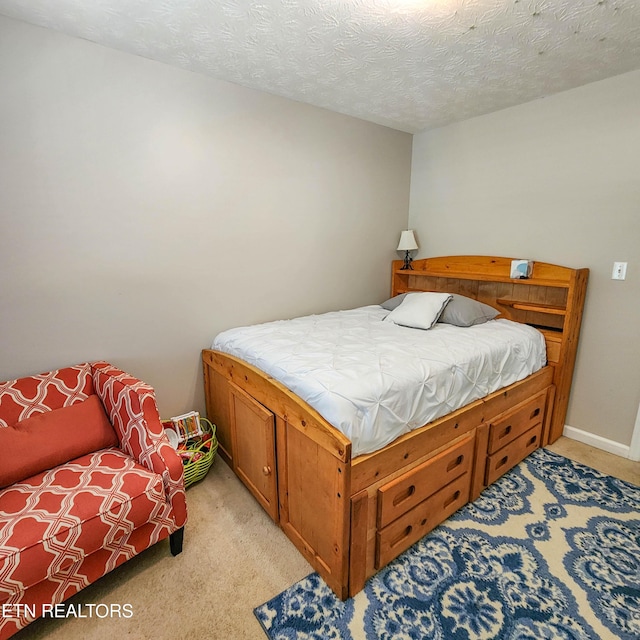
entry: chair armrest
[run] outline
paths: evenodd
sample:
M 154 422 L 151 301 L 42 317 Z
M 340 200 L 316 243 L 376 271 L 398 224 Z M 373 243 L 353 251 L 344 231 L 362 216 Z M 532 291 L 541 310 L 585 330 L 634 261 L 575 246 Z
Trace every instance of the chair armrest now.
M 168 441 L 161 423 L 157 407 L 153 388 L 143 382 L 105 362 L 91 362 L 94 387 L 103 404 L 116 433 L 122 450 L 143 466 L 162 477 L 167 501 L 171 506 L 173 517 L 177 527 L 183 526 L 186 520 L 186 501 L 183 465 L 179 457 Z

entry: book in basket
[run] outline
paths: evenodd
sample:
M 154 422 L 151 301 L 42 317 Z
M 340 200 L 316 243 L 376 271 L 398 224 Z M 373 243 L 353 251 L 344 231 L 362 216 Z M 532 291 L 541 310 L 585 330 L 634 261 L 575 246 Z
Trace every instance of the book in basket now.
M 182 415 L 170 418 L 174 428 L 177 433 L 180 442 L 185 442 L 191 439 L 201 437 L 204 433 L 200 421 L 199 412 L 193 411 Z

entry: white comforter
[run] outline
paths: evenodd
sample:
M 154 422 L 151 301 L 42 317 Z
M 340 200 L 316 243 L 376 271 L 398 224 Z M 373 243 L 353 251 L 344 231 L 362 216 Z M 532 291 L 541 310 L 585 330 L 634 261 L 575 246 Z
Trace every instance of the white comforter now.
M 412 329 L 381 321 L 389 313 L 377 304 L 366 307 L 232 329 L 219 334 L 213 342 L 212 348 L 238 357 L 271 375 L 303 399 L 351 440 L 353 457 L 380 449 L 401 435 L 527 376 L 543 367 L 546 362 L 545 342 L 541 333 L 529 326 L 501 319 L 466 328 L 440 324 L 429 330 Z

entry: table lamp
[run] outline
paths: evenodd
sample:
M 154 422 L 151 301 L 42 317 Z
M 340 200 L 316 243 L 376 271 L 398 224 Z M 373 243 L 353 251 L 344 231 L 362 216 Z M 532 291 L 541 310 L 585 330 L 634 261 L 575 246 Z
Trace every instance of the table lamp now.
M 399 251 L 405 251 L 405 256 L 403 265 L 401 268 L 402 270 L 413 269 L 411 264 L 412 260 L 410 256 L 410 251 L 418 249 L 418 245 L 415 238 L 413 230 L 402 230 L 400 240 L 397 249 Z

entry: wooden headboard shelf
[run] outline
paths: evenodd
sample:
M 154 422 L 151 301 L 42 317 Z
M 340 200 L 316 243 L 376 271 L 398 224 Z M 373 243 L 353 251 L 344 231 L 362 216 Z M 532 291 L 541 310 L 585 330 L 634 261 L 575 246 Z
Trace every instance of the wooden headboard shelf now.
M 543 262 L 534 262 L 531 278 L 523 279 L 510 278 L 512 258 L 481 256 L 451 256 L 414 260 L 411 271 L 401 269 L 403 261 L 394 261 L 392 265 L 392 295 L 409 292 L 430 291 L 456 293 L 479 300 L 500 310 L 502 317 L 533 326 L 541 330 L 546 339 L 548 363 L 554 367 L 554 383 L 556 387 L 556 396 L 550 433 L 551 443 L 562 435 L 576 355 L 589 269 L 575 269 Z
M 567 281 L 560 280 L 544 279 L 539 278 L 532 282 L 533 278 L 521 279 L 513 279 L 508 276 L 494 276 L 482 274 L 474 274 L 450 271 L 446 272 L 428 271 L 417 270 L 415 266 L 413 270 L 404 270 L 400 268 L 394 269 L 394 275 L 405 277 L 413 276 L 418 278 L 427 277 L 441 277 L 451 279 L 458 279 L 480 281 L 501 282 L 512 283 L 516 282 L 521 284 L 563 288 L 568 288 L 569 285 Z
M 566 307 L 564 306 L 552 305 L 544 303 L 537 303 L 523 302 L 519 301 L 500 298 L 495 301 L 500 305 L 511 307 L 518 310 L 531 311 L 548 314 L 566 316 Z

